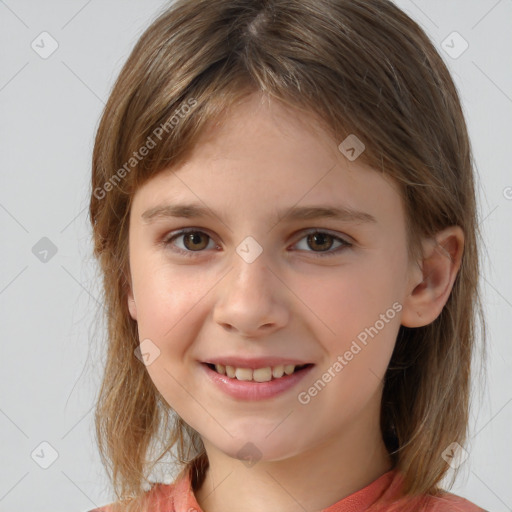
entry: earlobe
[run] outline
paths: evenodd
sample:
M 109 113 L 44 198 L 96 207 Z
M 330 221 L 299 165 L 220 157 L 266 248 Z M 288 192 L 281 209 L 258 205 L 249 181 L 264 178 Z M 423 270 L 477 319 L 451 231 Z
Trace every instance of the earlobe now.
M 420 327 L 430 324 L 439 316 L 449 297 L 458 271 L 461 265 L 464 243 L 464 235 L 462 229 L 458 226 L 451 226 L 436 234 L 435 238 L 424 241 L 423 248 L 423 258 L 418 267 L 414 269 L 411 276 L 408 292 L 403 304 L 401 324 L 407 327 Z
M 133 292 L 130 288 L 127 293 L 127 297 L 128 307 L 130 314 L 133 320 L 137 321 L 137 313 L 135 301 L 133 296 Z
M 122 271 L 125 277 L 124 284 L 124 290 L 126 294 L 126 298 L 129 312 L 132 319 L 137 321 L 137 312 L 136 305 L 134 297 L 132 281 L 131 275 L 129 270 Z

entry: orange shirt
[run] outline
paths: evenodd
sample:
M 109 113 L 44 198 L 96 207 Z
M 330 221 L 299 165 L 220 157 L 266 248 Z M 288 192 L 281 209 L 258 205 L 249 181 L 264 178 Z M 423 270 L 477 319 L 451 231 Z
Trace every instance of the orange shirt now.
M 322 510 L 321 512 L 440 512 L 487 512 L 468 500 L 450 493 L 438 497 L 430 496 L 425 496 L 409 502 L 399 496 L 403 480 L 400 473 L 395 470 L 391 470 L 363 488 Z M 195 498 L 188 472 L 182 472 L 173 484 L 156 483 L 148 492 L 150 497 L 150 509 L 146 512 L 203 512 Z M 109 505 L 88 512 L 110 512 Z

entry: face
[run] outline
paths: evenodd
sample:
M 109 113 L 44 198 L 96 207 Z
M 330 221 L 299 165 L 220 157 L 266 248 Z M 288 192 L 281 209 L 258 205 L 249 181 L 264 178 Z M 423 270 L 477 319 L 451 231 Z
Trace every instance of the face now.
M 156 175 L 136 192 L 130 214 L 129 249 L 131 288 L 128 299 L 131 317 L 137 321 L 142 351 L 147 353 L 147 370 L 157 389 L 182 418 L 201 435 L 205 443 L 236 459 L 249 441 L 263 460 L 283 460 L 350 431 L 362 419 L 377 429 L 383 378 L 393 350 L 400 323 L 402 301 L 409 288 L 405 220 L 398 188 L 379 173 L 356 160 L 351 162 L 338 149 L 339 144 L 319 128 L 313 130 L 313 119 L 273 103 L 263 105 L 258 96 L 251 96 L 231 111 L 227 118 L 198 143 L 187 163 Z M 235 380 L 207 368 L 206 362 L 226 363 L 235 356 L 241 359 L 233 366 L 262 368 L 283 363 L 310 364 L 305 370 L 264 383 Z M 308 208 L 335 209 L 360 213 L 342 216 L 301 215 Z M 203 216 L 176 207 L 193 204 L 206 210 Z M 269 379 L 269 369 L 253 373 L 259 379 Z M 241 380 L 249 375 L 246 370 L 236 371 Z

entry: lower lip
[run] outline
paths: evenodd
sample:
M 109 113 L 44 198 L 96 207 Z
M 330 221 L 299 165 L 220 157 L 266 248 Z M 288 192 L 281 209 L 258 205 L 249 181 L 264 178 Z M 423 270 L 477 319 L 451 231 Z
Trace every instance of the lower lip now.
M 201 363 L 208 378 L 221 390 L 234 398 L 245 400 L 262 400 L 276 396 L 292 388 L 302 380 L 308 374 L 314 365 L 309 366 L 301 370 L 290 375 L 286 375 L 280 378 L 265 382 L 243 381 L 220 374 L 213 370 L 205 363 Z

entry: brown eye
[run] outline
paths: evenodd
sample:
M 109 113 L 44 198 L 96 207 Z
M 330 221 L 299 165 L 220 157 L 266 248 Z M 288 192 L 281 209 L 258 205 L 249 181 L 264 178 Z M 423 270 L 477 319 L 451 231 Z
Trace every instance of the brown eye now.
M 205 249 L 208 245 L 208 235 L 198 231 L 194 232 L 188 232 L 183 235 L 183 242 L 186 249 L 193 251 L 201 250 Z
M 315 231 L 311 231 L 304 236 L 296 245 L 301 251 L 312 254 L 316 257 L 321 257 L 334 256 L 346 249 L 352 247 L 353 244 L 340 237 L 321 231 L 317 230 Z M 303 244 L 302 248 L 299 246 Z
M 309 245 L 312 249 L 317 249 L 320 251 L 324 251 L 328 250 L 332 247 L 333 243 L 334 237 L 326 233 L 314 233 L 307 236 L 307 240 Z
M 214 247 L 215 244 L 209 235 L 202 231 L 190 229 L 191 230 L 184 230 L 171 234 L 163 241 L 163 245 L 168 248 L 179 254 L 187 256 L 193 256 L 197 253 L 205 252 L 210 242 Z
M 177 253 L 186 256 L 194 256 L 206 251 L 211 243 L 210 249 L 216 249 L 215 243 L 211 236 L 203 231 L 195 229 L 188 229 L 170 234 L 163 242 L 164 246 Z M 306 246 L 302 248 L 299 247 L 300 251 L 312 254 L 317 257 L 330 256 L 334 256 L 346 249 L 352 247 L 351 243 L 340 237 L 322 231 L 316 230 L 305 234 L 301 240 L 295 245 L 299 246 L 302 243 Z

